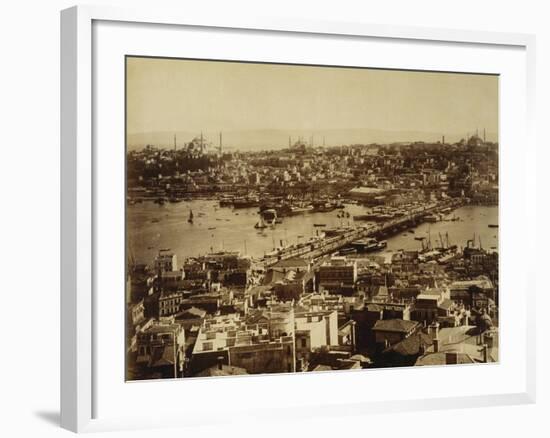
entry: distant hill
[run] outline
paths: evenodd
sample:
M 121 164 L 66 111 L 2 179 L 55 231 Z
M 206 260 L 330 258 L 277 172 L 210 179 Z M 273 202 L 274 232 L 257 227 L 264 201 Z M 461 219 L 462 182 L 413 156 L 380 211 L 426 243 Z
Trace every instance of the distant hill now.
M 390 131 L 371 129 L 355 128 L 351 129 L 301 130 L 286 130 L 268 129 L 223 131 L 223 149 L 228 150 L 237 150 L 250 151 L 274 149 L 282 149 L 288 147 L 289 135 L 293 143 L 301 137 L 303 141 L 309 142 L 312 135 L 315 147 L 322 145 L 324 139 L 326 146 L 377 143 L 383 144 L 399 142 L 411 142 L 418 141 L 433 142 L 440 141 L 444 134 L 446 142 L 455 142 L 466 136 L 466 133 L 458 134 L 435 132 L 409 131 Z M 178 131 L 174 132 L 156 132 L 132 134 L 128 135 L 128 150 L 140 149 L 149 144 L 154 146 L 166 148 L 173 147 L 175 134 L 179 148 L 190 141 L 195 137 L 200 136 L 200 132 Z M 209 142 L 216 148 L 219 144 L 219 131 L 208 131 L 204 130 L 203 135 L 205 142 Z M 494 133 L 487 133 L 487 140 L 495 141 L 497 137 Z

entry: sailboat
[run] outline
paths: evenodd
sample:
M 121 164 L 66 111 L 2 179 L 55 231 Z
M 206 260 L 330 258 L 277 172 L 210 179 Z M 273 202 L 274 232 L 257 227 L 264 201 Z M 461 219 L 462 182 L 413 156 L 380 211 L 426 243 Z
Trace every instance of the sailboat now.
M 188 220 L 188 223 L 191 223 L 192 225 L 193 221 L 193 213 L 191 209 L 190 212 Z

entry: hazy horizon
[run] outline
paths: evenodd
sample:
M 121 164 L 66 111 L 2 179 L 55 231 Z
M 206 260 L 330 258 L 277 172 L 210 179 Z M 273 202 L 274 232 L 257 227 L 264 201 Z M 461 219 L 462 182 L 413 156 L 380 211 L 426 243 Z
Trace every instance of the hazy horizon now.
M 358 68 L 311 66 L 154 58 L 127 57 L 127 143 L 130 150 L 152 144 L 162 147 L 172 146 L 174 133 L 178 136 L 178 144 L 182 145 L 201 133 L 216 146 L 219 142 L 219 132 L 223 132 L 223 146 L 243 150 L 287 147 L 289 135 L 293 142 L 301 135 L 307 143 L 313 134 L 315 145 L 322 145 L 324 136 L 326 145 L 364 143 L 385 143 L 419 141 L 438 141 L 444 135 L 447 142 L 455 142 L 478 130 L 481 137 L 486 129 L 488 141 L 498 141 L 498 76 L 460 73 L 444 73 Z
M 436 132 L 400 131 L 364 130 L 359 129 L 341 130 L 303 131 L 293 129 L 281 130 L 260 129 L 256 130 L 222 131 L 202 130 L 205 143 L 210 141 L 215 148 L 219 147 L 219 134 L 222 133 L 222 145 L 225 150 L 241 150 L 246 151 L 268 149 L 283 149 L 288 147 L 289 136 L 293 144 L 300 138 L 308 144 L 312 135 L 314 147 L 326 145 L 327 147 L 343 145 L 362 144 L 382 144 L 416 142 L 434 142 L 441 141 L 444 134 L 446 143 L 455 143 L 466 137 L 475 134 L 475 130 L 468 133 L 458 134 L 445 134 Z M 143 148 L 149 144 L 161 148 L 173 148 L 175 135 L 178 150 L 195 138 L 200 136 L 201 132 L 176 131 L 170 132 L 160 132 L 138 133 L 128 135 L 128 150 L 134 150 Z M 496 133 L 486 132 L 487 141 L 496 142 L 498 139 Z M 483 138 L 483 129 L 478 134 Z

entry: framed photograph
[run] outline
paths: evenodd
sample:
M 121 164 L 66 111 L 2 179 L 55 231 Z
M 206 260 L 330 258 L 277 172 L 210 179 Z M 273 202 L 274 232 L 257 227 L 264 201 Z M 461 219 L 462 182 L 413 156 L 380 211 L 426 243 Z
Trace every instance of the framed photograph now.
M 526 35 L 286 19 L 198 16 L 188 13 L 73 7 L 61 13 L 62 147 L 62 362 L 62 427 L 75 431 L 196 425 L 253 418 L 268 422 L 287 418 L 528 403 L 535 400 L 534 319 L 534 274 L 526 255 L 534 247 L 535 221 L 525 206 L 534 204 L 534 142 L 532 136 L 534 37 Z

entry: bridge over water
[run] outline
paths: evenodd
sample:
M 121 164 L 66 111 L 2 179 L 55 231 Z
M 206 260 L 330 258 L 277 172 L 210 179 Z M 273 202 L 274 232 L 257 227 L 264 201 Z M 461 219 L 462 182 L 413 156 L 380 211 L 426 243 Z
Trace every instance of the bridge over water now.
M 426 217 L 432 214 L 439 213 L 445 209 L 455 209 L 463 205 L 463 200 L 454 199 L 418 208 L 409 211 L 404 215 L 394 219 L 378 224 L 370 224 L 366 226 L 361 226 L 351 229 L 346 229 L 334 236 L 328 237 L 311 242 L 307 242 L 285 248 L 280 251 L 275 255 L 269 255 L 263 258 L 262 261 L 266 267 L 272 266 L 279 261 L 297 257 L 313 259 L 335 252 L 348 245 L 353 241 L 369 237 L 374 238 L 387 237 L 416 226 L 424 222 Z

